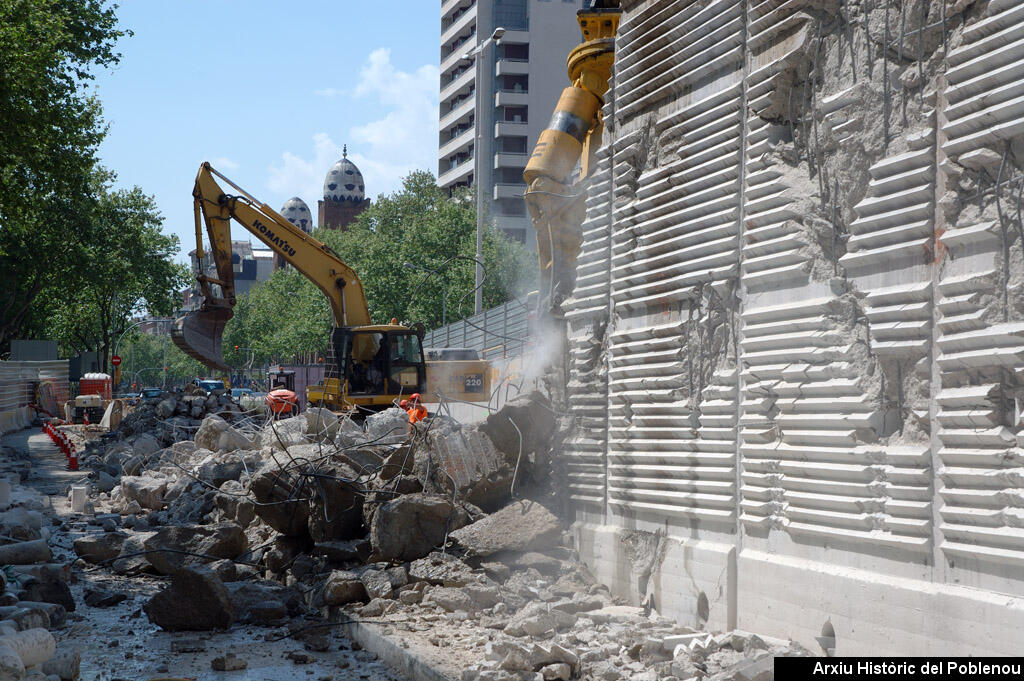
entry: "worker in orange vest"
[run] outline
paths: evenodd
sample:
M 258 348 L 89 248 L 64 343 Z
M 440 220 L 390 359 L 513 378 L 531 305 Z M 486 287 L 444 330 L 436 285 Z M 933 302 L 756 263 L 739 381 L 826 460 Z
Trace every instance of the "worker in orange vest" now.
M 428 414 L 427 409 L 420 404 L 421 397 L 419 393 L 413 393 L 410 398 L 409 407 L 408 411 L 410 424 L 414 424 L 427 418 Z

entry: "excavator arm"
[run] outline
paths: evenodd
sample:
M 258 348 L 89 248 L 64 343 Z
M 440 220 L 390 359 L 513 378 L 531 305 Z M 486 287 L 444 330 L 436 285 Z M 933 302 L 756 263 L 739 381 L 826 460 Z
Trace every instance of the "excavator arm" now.
M 362 284 L 357 275 L 324 244 L 303 231 L 204 162 L 200 167 L 193 189 L 199 285 L 203 300 L 200 309 L 177 319 L 172 330 L 172 339 L 182 350 L 208 367 L 226 371 L 222 353 L 222 337 L 225 324 L 233 315 L 235 294 L 229 222 L 234 219 L 316 285 L 328 298 L 337 327 L 362 326 L 371 322 Z M 204 225 L 209 239 L 211 256 L 217 273 L 216 279 L 205 274 L 202 232 Z M 215 178 L 219 178 L 239 193 L 226 194 Z
M 609 86 L 614 57 L 614 41 L 621 13 L 619 0 L 593 0 L 589 7 L 576 13 L 584 41 L 570 52 L 567 61 L 570 86 L 563 91 L 548 127 L 541 134 L 524 172 L 524 179 L 528 186 L 525 198 L 537 235 L 537 244 L 541 278 L 538 305 L 553 317 L 562 318 L 561 303 L 572 291 L 575 281 L 576 262 L 582 242 L 582 224 L 585 218 L 585 191 L 581 190 L 584 181 L 592 172 L 603 129 L 600 109 Z M 580 178 L 573 183 L 572 176 L 579 162 Z

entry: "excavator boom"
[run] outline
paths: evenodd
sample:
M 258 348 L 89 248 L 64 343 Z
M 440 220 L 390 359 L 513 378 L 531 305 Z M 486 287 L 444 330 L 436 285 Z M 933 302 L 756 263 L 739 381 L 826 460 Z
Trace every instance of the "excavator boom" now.
M 315 284 L 329 299 L 336 327 L 363 326 L 371 322 L 362 284 L 357 275 L 324 244 L 290 223 L 287 219 L 239 187 L 207 163 L 202 163 L 197 175 L 193 192 L 197 247 L 196 254 L 199 270 L 197 277 L 203 301 L 200 308 L 175 321 L 171 336 L 179 348 L 208 367 L 224 371 L 229 369 L 223 362 L 222 343 L 224 327 L 233 315 L 235 300 L 234 273 L 231 257 L 230 222 L 234 219 Z M 207 275 L 204 262 L 203 227 L 208 235 L 216 277 Z M 218 177 L 239 193 L 227 195 L 217 181 Z

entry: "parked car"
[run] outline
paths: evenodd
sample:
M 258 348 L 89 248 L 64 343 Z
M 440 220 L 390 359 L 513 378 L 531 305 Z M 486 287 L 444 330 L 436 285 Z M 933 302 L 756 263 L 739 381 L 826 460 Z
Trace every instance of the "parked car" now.
M 154 387 L 148 387 L 150 388 L 145 388 L 141 391 L 141 395 L 142 399 L 148 399 L 159 398 L 163 393 L 163 389 Z
M 253 393 L 252 389 L 244 388 L 232 388 L 230 392 L 231 397 L 237 404 L 241 398 Z
M 224 382 L 220 380 L 200 379 L 195 382 L 198 386 L 208 393 L 212 392 L 215 390 L 224 390 L 225 386 Z

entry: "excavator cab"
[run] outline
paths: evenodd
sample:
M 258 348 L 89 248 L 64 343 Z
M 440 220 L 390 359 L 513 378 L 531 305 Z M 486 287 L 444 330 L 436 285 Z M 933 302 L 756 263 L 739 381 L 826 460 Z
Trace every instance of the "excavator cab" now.
M 407 394 L 422 391 L 425 384 L 425 367 L 420 335 L 412 330 L 401 328 L 393 330 L 386 327 L 370 327 L 363 329 L 341 329 L 335 336 L 335 353 L 338 369 L 348 387 L 347 393 L 352 398 L 358 398 L 362 396 Z

